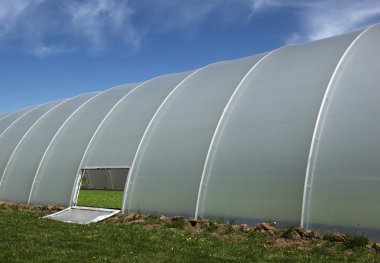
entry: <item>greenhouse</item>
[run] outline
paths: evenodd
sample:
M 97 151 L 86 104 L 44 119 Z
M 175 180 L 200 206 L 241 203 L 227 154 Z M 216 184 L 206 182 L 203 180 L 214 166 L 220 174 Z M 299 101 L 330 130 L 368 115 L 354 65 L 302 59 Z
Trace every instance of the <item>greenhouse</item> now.
M 265 53 L 236 60 L 219 62 L 188 72 L 165 75 L 139 83 L 127 84 L 100 92 L 89 93 L 7 113 L 0 114 L 0 201 L 45 205 L 52 203 L 66 207 L 75 207 L 83 177 L 90 188 L 123 190 L 122 213 L 136 211 L 193 217 L 227 218 L 247 223 L 274 220 L 284 225 L 300 225 L 309 229 L 333 229 L 365 233 L 378 240 L 380 235 L 380 24 L 363 30 L 305 44 L 287 46 Z

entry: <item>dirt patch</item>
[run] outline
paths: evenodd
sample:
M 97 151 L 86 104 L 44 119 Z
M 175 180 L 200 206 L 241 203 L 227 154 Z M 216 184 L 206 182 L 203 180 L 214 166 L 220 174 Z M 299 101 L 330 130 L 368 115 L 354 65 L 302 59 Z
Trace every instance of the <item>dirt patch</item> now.
M 380 253 L 380 243 L 375 243 L 362 236 L 357 236 L 336 232 L 324 232 L 307 230 L 297 227 L 278 228 L 275 222 L 265 222 L 252 226 L 245 224 L 232 224 L 227 221 L 218 221 L 210 219 L 189 219 L 182 216 L 168 217 L 161 215 L 144 215 L 140 213 L 135 213 L 123 214 L 119 213 L 101 222 L 104 224 L 116 224 L 139 225 L 149 230 L 158 229 L 167 229 L 173 232 L 186 232 L 193 236 L 208 234 L 222 240 L 230 240 L 238 242 L 243 242 L 248 239 L 256 239 L 261 241 L 264 248 L 281 248 L 295 247 L 301 250 L 307 250 L 315 246 L 321 247 L 329 242 L 333 245 L 347 245 L 347 255 L 356 246 L 362 246 L 375 253 Z M 0 202 L 0 210 L 11 210 L 53 213 L 63 210 L 65 208 L 52 204 L 41 206 L 27 205 L 18 203 Z
M 56 212 L 60 211 L 64 209 L 65 208 L 54 204 L 49 204 L 45 206 L 33 205 L 6 202 L 0 201 L 0 208 L 7 210 L 29 211 L 43 211 Z

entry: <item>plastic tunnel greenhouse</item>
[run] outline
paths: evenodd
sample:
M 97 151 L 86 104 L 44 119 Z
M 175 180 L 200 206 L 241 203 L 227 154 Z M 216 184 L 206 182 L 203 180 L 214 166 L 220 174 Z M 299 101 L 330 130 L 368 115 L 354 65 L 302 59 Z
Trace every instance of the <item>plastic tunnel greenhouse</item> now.
M 283 47 L 270 52 L 240 59 L 215 63 L 193 71 L 162 76 L 140 83 L 128 84 L 99 92 L 89 93 L 12 112 L 0 114 L 0 201 L 45 205 L 51 203 L 69 207 L 76 204 L 82 176 L 85 172 L 90 184 L 109 189 L 118 188 L 124 189 L 122 212 L 136 211 L 193 217 L 228 218 L 247 223 L 275 220 L 285 225 L 300 225 L 309 229 L 331 229 L 363 232 L 376 240 L 380 237 L 380 24 L 363 30 L 309 43 Z M 96 179 L 101 170 L 106 168 L 108 177 L 104 180 Z M 123 182 L 118 175 L 123 168 L 129 171 Z

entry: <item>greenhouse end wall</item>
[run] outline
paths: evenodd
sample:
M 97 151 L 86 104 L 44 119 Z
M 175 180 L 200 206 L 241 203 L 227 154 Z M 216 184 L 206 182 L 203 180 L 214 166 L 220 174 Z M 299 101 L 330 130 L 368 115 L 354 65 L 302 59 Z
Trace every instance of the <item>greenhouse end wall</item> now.
M 380 25 L 375 25 L 364 30 L 300 45 L 287 46 L 262 54 L 240 59 L 215 63 L 193 71 L 162 76 L 140 83 L 123 85 L 98 93 L 90 93 L 6 113 L 0 113 L 0 201 L 42 204 L 54 203 L 68 207 L 75 205 L 83 169 L 125 169 L 129 172 L 124 191 L 122 212 L 137 211 L 194 217 L 221 217 L 249 223 L 272 220 L 313 229 L 341 230 L 364 233 L 380 241 L 380 46 Z

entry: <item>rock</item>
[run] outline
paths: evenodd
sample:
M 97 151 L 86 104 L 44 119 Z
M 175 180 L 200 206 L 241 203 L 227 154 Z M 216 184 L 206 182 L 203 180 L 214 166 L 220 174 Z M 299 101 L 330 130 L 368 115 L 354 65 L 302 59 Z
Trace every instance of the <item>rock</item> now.
M 344 250 L 344 255 L 348 256 L 352 256 L 353 255 L 353 251 L 351 250 L 346 250 L 345 252 Z
M 304 232 L 304 236 L 302 237 L 306 238 L 311 239 L 323 240 L 323 236 L 320 232 L 311 230 L 306 230 Z
M 125 216 L 125 220 L 128 220 L 126 221 L 131 220 L 138 218 L 138 215 L 135 213 L 130 213 Z
M 162 215 L 158 218 L 162 221 L 167 221 L 168 219 L 168 218 Z
M 279 233 L 280 230 L 273 226 L 273 225 L 266 223 L 261 223 L 257 225 L 253 228 L 253 231 L 258 232 L 269 232 L 271 234 L 275 234 Z
M 367 249 L 375 248 L 375 244 L 373 242 L 369 242 L 366 246 Z
M 306 230 L 303 232 L 303 236 L 302 237 L 309 239 L 314 238 L 315 234 L 312 230 Z
M 298 227 L 296 229 L 295 227 L 295 232 L 297 232 L 298 233 L 300 237 L 305 237 L 305 234 L 306 230 L 302 228 Z
M 374 246 L 377 251 L 380 251 L 380 243 L 376 243 Z
M 51 204 L 48 204 L 47 206 L 47 210 L 52 211 L 56 209 L 56 206 Z
M 300 239 L 301 237 L 301 236 L 297 231 L 293 231 L 292 233 L 291 231 L 290 238 L 293 239 Z
M 248 227 L 248 225 L 246 224 L 241 224 L 239 225 L 240 227 L 239 231 L 240 230 L 241 231 L 245 231 Z
M 135 220 L 128 223 L 128 224 L 132 225 L 137 224 L 141 224 L 145 223 L 145 220 L 141 219 L 137 220 Z
M 333 234 L 333 236 L 335 241 L 342 242 L 346 241 L 347 238 L 345 234 L 341 233 L 337 233 L 339 232 Z
M 315 230 L 314 234 L 314 238 L 317 239 L 322 240 L 323 239 L 323 235 L 319 232 L 316 232 Z

